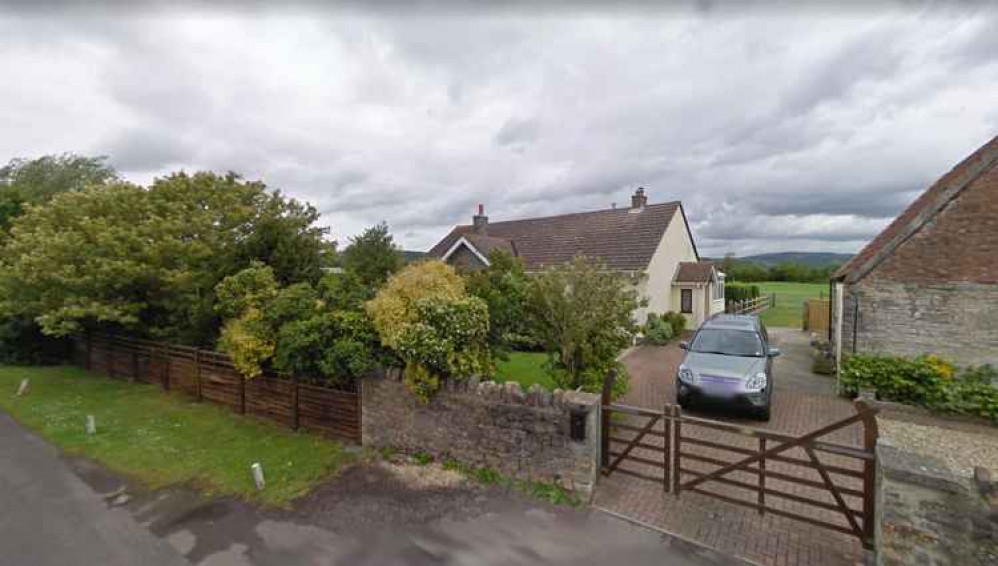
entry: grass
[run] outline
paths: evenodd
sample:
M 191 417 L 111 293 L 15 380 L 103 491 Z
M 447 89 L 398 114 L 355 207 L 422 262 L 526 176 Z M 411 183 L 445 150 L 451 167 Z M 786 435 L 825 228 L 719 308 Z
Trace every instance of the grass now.
M 524 391 L 528 390 L 532 385 L 537 384 L 550 391 L 554 390 L 556 386 L 546 368 L 548 357 L 547 353 L 531 352 L 512 352 L 507 360 L 497 362 L 495 380 L 500 383 L 510 381 L 518 382 Z
M 353 458 L 336 442 L 236 414 L 227 408 L 195 402 L 179 393 L 167 393 L 153 385 L 117 381 L 72 367 L 0 367 L 0 407 L 21 423 L 68 453 L 86 456 L 117 472 L 129 475 L 154 489 L 185 483 L 213 495 L 228 495 L 279 507 L 308 492 L 312 487 L 347 464 Z M 256 491 L 249 467 L 255 462 L 261 462 L 267 483 L 265 490 Z M 30 390 L 23 398 L 14 395 L 22 378 L 30 378 Z M 91 436 L 85 433 L 86 415 L 94 415 L 98 432 Z
M 751 284 L 758 285 L 762 294 L 776 294 L 776 307 L 765 310 L 761 315 L 762 322 L 770 327 L 783 327 L 802 328 L 803 304 L 808 299 L 828 298 L 828 283 L 765 282 Z

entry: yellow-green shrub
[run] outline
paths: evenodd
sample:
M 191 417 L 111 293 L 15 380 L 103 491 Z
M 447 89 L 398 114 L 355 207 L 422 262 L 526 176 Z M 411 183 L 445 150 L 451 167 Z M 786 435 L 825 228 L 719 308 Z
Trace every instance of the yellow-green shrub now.
M 430 261 L 411 264 L 391 277 L 375 298 L 367 303 L 367 311 L 385 346 L 395 349 L 398 344 L 398 339 L 405 326 L 418 320 L 416 303 L 421 299 L 438 298 L 454 301 L 464 298 L 466 294 L 463 280 L 451 266 L 439 261 Z

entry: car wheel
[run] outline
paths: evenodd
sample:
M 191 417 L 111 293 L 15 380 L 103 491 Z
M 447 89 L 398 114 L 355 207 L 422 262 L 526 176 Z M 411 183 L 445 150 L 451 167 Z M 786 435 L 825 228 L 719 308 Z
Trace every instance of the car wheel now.
M 764 422 L 769 422 L 771 418 L 771 407 L 768 405 L 763 408 L 757 410 L 756 415 L 758 419 Z

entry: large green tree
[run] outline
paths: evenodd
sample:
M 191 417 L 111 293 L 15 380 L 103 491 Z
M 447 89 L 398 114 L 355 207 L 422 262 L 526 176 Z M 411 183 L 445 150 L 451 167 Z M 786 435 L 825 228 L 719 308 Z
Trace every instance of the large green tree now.
M 373 290 L 380 288 L 390 276 L 401 268 L 403 264 L 403 259 L 401 251 L 394 241 L 387 224 L 383 222 L 367 229 L 358 236 L 351 238 L 350 244 L 344 249 L 340 256 L 340 262 L 346 272 L 357 277 L 364 286 Z
M 61 336 L 93 328 L 110 327 L 191 344 L 208 345 L 214 343 L 220 322 L 214 308 L 216 286 L 220 280 L 247 267 L 254 260 L 271 262 L 277 281 L 317 280 L 324 257 L 332 248 L 324 239 L 325 229 L 313 225 L 318 216 L 313 208 L 266 189 L 262 183 L 245 181 L 235 174 L 220 175 L 205 172 L 193 174 L 179 173 L 155 180 L 148 189 L 119 182 L 55 196 L 46 206 L 32 207 L 12 224 L 11 236 L 0 256 L 0 312 L 33 318 L 47 335 Z M 284 261 L 283 254 L 299 254 L 295 259 Z
M 559 387 L 566 389 L 582 388 L 591 392 L 599 392 L 609 371 L 615 368 L 618 372 L 618 388 L 626 388 L 626 371 L 616 358 L 631 342 L 637 329 L 632 312 L 641 305 L 631 279 L 607 269 L 601 263 L 579 256 L 571 262 L 545 271 L 529 280 L 527 304 L 535 332 L 552 354 L 552 378 Z
M 504 358 L 514 345 L 520 345 L 531 341 L 529 323 L 524 315 L 527 287 L 527 279 L 522 261 L 506 251 L 497 249 L 489 253 L 489 266 L 485 269 L 470 272 L 465 276 L 468 293 L 482 299 L 488 305 L 489 319 L 489 341 L 494 355 Z
M 43 203 L 60 193 L 81 191 L 90 186 L 106 184 L 118 180 L 117 172 L 106 162 L 106 158 L 82 156 L 71 153 L 65 153 L 60 155 L 49 155 L 34 159 L 14 158 L 6 165 L 0 168 L 0 229 L 6 229 L 14 218 L 21 215 L 27 205 L 35 205 Z

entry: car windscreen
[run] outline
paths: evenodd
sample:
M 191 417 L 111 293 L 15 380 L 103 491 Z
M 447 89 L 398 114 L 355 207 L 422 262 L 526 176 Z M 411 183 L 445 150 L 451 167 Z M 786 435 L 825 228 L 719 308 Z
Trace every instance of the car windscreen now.
M 695 352 L 739 356 L 763 357 L 762 343 L 757 333 L 751 331 L 710 328 L 706 328 L 699 331 L 689 349 Z

